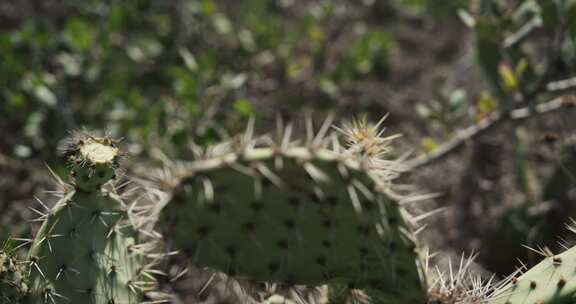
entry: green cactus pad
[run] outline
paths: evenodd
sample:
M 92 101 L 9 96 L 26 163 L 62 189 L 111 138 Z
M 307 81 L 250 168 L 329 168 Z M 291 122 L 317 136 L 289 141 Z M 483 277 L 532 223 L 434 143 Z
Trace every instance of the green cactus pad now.
M 0 304 L 14 304 L 19 302 L 26 294 L 28 290 L 26 282 L 22 264 L 17 262 L 15 258 L 0 249 Z
M 126 224 L 127 214 L 121 201 L 115 194 L 90 193 L 71 191 L 57 203 L 55 207 L 51 210 L 37 235 L 29 254 L 31 295 L 29 303 L 93 303 L 98 304 L 121 303 L 138 303 L 142 296 L 139 284 L 142 279 L 141 266 L 143 262 L 142 256 L 133 250 L 137 240 L 137 233 L 131 226 Z
M 65 151 L 72 166 L 75 177 L 74 189 L 67 191 L 51 210 L 39 218 L 44 221 L 34 240 L 28 256 L 28 264 L 30 275 L 30 291 L 25 303 L 32 304 L 82 303 L 101 304 L 136 304 L 142 300 L 144 292 L 150 285 L 144 262 L 146 253 L 138 242 L 138 232 L 132 224 L 134 219 L 120 196 L 113 190 L 106 190 L 101 186 L 113 177 L 118 151 L 110 139 L 85 136 L 81 138 L 75 137 Z
M 294 284 L 319 285 L 331 282 L 380 291 L 374 303 L 424 303 L 425 294 L 416 244 L 406 212 L 381 183 L 375 171 L 368 169 L 370 165 L 360 159 L 325 149 L 310 149 L 302 147 L 293 147 L 285 149 L 261 148 L 248 149 L 240 153 L 233 152 L 187 165 L 187 174 L 176 187 L 172 201 L 162 210 L 161 221 L 165 236 L 170 239 L 175 248 L 182 249 L 195 264 L 212 267 L 233 276 L 261 281 L 285 282 Z
M 544 252 L 547 257 L 538 264 L 517 278 L 512 278 L 509 283 L 502 287 L 497 289 L 485 303 L 490 304 L 569 304 L 574 303 L 576 295 L 576 246 L 558 255 L 553 255 L 548 252 Z

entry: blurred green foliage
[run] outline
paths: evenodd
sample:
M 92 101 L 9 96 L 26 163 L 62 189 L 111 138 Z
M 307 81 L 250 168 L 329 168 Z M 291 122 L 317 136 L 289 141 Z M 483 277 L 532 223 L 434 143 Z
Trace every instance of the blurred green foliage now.
M 335 67 L 323 68 L 321 62 L 327 53 L 326 38 L 327 19 L 343 18 L 335 10 L 339 4 L 326 1 L 306 3 L 301 11 L 288 1 L 254 0 L 236 2 L 203 0 L 146 1 L 140 0 L 102 2 L 67 0 L 51 3 L 49 9 L 34 18 L 23 18 L 14 25 L 0 32 L 0 98 L 1 128 L 9 131 L 11 138 L 0 143 L 6 153 L 20 157 L 38 157 L 50 161 L 58 139 L 65 137 L 65 131 L 76 128 L 105 129 L 117 136 L 126 136 L 135 142 L 150 143 L 180 155 L 185 154 L 184 139 L 192 135 L 211 137 L 215 116 L 225 116 L 216 122 L 229 129 L 237 129 L 244 118 L 257 113 L 251 96 L 261 97 L 263 90 L 286 89 L 281 99 L 291 102 L 300 96 L 291 96 L 290 84 L 309 81 L 330 99 L 338 95 L 340 81 L 357 78 L 373 72 L 384 73 L 387 68 L 392 37 L 382 29 L 365 28 L 349 46 L 340 51 L 342 58 Z M 259 88 L 267 80 L 271 80 L 271 88 Z M 135 153 L 144 152 L 148 149 L 133 147 Z M 205 118 L 212 107 L 218 110 Z

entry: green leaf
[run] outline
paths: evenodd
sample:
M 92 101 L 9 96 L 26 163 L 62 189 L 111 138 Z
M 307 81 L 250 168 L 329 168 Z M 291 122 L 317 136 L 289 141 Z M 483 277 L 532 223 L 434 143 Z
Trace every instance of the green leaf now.
M 81 51 L 86 51 L 92 47 L 96 39 L 96 32 L 94 31 L 94 27 L 89 24 L 83 20 L 79 18 L 72 18 L 68 20 L 62 33 L 62 39 L 72 48 Z
M 495 110 L 497 106 L 497 102 L 488 92 L 484 91 L 485 92 L 482 92 L 478 101 L 478 110 L 476 114 L 476 120 L 478 121 L 484 118 L 490 113 Z
M 424 137 L 421 141 L 421 144 L 427 154 L 435 150 L 438 146 L 438 145 L 432 138 L 428 137 Z
M 237 112 L 244 116 L 252 116 L 254 113 L 251 104 L 245 99 L 242 98 L 237 100 L 234 103 L 234 107 Z
M 498 68 L 500 76 L 501 86 L 506 92 L 516 92 L 518 89 L 518 82 L 515 73 L 507 63 L 501 62 L 503 63 L 500 63 Z

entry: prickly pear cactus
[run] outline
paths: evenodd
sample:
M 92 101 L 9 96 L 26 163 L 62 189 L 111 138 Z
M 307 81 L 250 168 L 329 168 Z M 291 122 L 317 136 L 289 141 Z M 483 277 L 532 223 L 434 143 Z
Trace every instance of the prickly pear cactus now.
M 18 303 L 26 294 L 28 290 L 28 287 L 25 281 L 25 274 L 23 270 L 23 264 L 19 263 L 15 258 L 4 251 L 0 250 L 0 304 L 11 304 Z
M 203 159 L 182 165 L 177 169 L 173 200 L 162 210 L 160 222 L 166 236 L 176 249 L 182 249 L 195 264 L 214 268 L 236 277 L 293 284 L 320 285 L 332 282 L 375 291 L 373 303 L 424 303 L 425 295 L 417 248 L 409 216 L 397 197 L 389 191 L 389 182 L 397 173 L 398 165 L 381 157 L 389 149 L 387 142 L 392 138 L 382 138 L 377 126 L 360 121 L 341 130 L 346 137 L 348 145 L 343 148 L 335 132 L 328 135 L 329 123 L 324 123 L 317 136 L 310 136 L 305 146 L 289 141 L 290 128 L 286 129 L 280 143 L 259 145 L 258 140 L 251 140 L 251 127 L 239 141 L 210 148 Z
M 55 206 L 39 218 L 43 223 L 29 251 L 28 264 L 30 275 L 30 293 L 25 302 L 30 304 L 83 303 L 101 304 L 122 303 L 138 303 L 142 298 L 143 291 L 150 283 L 145 278 L 142 253 L 138 243 L 138 233 L 128 221 L 127 207 L 119 195 L 112 191 L 107 191 L 101 186 L 114 177 L 119 152 L 112 140 L 84 135 L 77 135 L 70 141 L 66 153 L 72 167 L 72 173 L 75 178 L 74 188 L 65 193 Z
M 506 285 L 496 290 L 485 303 L 490 304 L 567 304 L 574 303 L 576 295 L 576 284 L 575 280 L 576 276 L 576 246 L 556 256 L 547 250 L 542 251 L 546 258 L 541 262 L 520 276 L 512 278 Z

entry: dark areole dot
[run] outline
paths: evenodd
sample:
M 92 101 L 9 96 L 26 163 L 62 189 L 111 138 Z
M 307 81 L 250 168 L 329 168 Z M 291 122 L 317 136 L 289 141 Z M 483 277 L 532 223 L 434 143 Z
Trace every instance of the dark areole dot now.
M 172 200 L 175 204 L 180 205 L 184 205 L 186 201 L 186 195 L 182 191 L 178 191 L 174 196 Z
M 326 266 L 327 262 L 326 257 L 322 256 L 320 256 L 316 258 L 315 261 L 318 265 L 325 266 Z
M 310 194 L 309 195 L 309 199 L 315 204 L 319 204 L 320 202 L 320 198 L 316 195 L 318 194 L 312 193 Z
M 101 178 L 105 178 L 107 174 L 104 170 L 98 170 L 98 177 Z
M 530 285 L 530 289 L 532 290 L 536 289 L 537 285 L 538 284 L 534 281 L 531 281 L 529 287 Z
M 388 218 L 388 223 L 391 225 L 397 225 L 398 223 L 398 219 L 396 217 L 392 216 L 391 216 L 389 217 Z
M 322 223 L 323 226 L 328 229 L 333 227 L 334 226 L 334 222 L 331 219 L 327 218 L 323 220 Z
M 261 211 L 263 207 L 263 203 L 259 201 L 255 201 L 250 204 L 250 208 L 255 212 L 257 213 Z
M 380 284 L 381 283 L 377 280 L 370 280 L 368 283 L 368 284 L 371 288 L 378 289 Z
M 371 211 L 375 209 L 375 203 L 370 201 L 365 201 L 363 202 L 362 203 L 362 208 L 366 210 L 367 211 Z
M 326 248 L 330 248 L 332 246 L 332 242 L 328 240 L 323 240 L 322 242 L 322 246 Z
M 279 240 L 277 244 L 280 249 L 287 250 L 289 247 L 289 242 L 285 239 L 281 239 L 283 240 Z
M 254 232 L 256 228 L 256 224 L 253 222 L 247 222 L 243 224 L 243 227 L 245 231 L 250 232 Z
M 280 266 L 280 263 L 276 262 L 270 262 L 267 267 L 268 269 L 271 273 L 275 273 L 279 270 Z
M 262 181 L 262 185 L 265 189 L 269 188 L 272 184 L 271 180 L 267 179 L 268 178 L 264 178 L 260 181 Z
M 294 229 L 295 227 L 295 223 L 293 219 L 288 219 L 284 221 L 284 226 L 289 229 Z
M 187 185 L 193 185 L 195 182 L 196 178 L 202 177 L 206 177 L 201 173 L 199 173 L 195 176 L 189 176 L 184 178 L 180 183 L 180 185 L 186 184 Z
M 390 241 L 390 244 L 389 242 L 388 246 L 391 252 L 392 250 L 392 252 L 396 251 L 397 247 L 397 243 L 394 241 Z
M 362 225 L 358 226 L 358 231 L 362 236 L 366 236 L 365 237 L 370 235 L 370 227 L 369 227 L 366 225 Z
M 221 211 L 221 204 L 215 202 L 209 205 L 209 210 L 214 213 L 217 214 L 219 214 Z
M 301 202 L 299 198 L 297 197 L 291 197 L 288 199 L 288 203 L 295 208 L 298 208 L 296 207 L 300 206 Z
M 237 254 L 237 250 L 236 246 L 232 245 L 228 245 L 225 249 L 226 252 L 229 256 L 233 257 Z
M 77 228 L 74 227 L 70 229 L 68 233 L 68 235 L 71 239 L 72 238 L 76 235 L 77 231 Z
M 206 225 L 202 225 L 204 226 L 199 226 L 196 230 L 196 231 L 200 237 L 205 237 L 211 232 L 212 228 Z
M 326 200 L 328 204 L 329 205 L 333 207 L 337 206 L 338 204 L 338 198 L 335 196 L 328 196 Z
M 184 256 L 192 256 L 194 253 L 194 249 L 192 248 L 184 248 L 180 250 L 186 255 Z
M 364 247 L 360 247 L 362 248 L 359 248 L 360 255 L 363 257 L 367 256 L 369 252 L 368 248 Z

